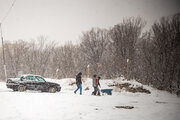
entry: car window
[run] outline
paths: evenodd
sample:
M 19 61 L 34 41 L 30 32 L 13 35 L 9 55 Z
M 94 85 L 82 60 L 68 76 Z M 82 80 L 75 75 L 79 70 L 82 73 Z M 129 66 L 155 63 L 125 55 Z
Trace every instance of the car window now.
M 36 79 L 41 82 L 45 82 L 44 78 L 37 76 L 35 76 Z
M 35 80 L 34 76 L 26 76 L 25 79 L 28 80 Z

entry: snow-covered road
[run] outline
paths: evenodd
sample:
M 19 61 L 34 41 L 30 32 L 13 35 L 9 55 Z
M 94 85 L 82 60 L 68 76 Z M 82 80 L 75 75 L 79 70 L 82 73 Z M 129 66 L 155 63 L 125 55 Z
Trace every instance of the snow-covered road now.
M 6 83 L 0 82 L 0 120 L 180 120 L 180 98 L 178 98 L 174 95 L 172 95 L 166 92 L 160 91 L 151 88 L 151 94 L 140 93 L 118 92 L 113 92 L 112 96 L 105 95 L 103 96 L 91 96 L 92 89 L 87 91 L 83 91 L 83 95 L 76 94 L 72 93 L 75 86 L 70 86 L 70 87 L 65 84 L 67 80 L 62 81 L 64 82 L 60 82 L 62 87 L 62 91 L 58 93 L 44 93 L 31 91 L 21 92 L 14 92 L 11 90 L 6 88 Z M 115 108 L 115 106 L 134 106 L 134 109 L 123 109 Z M 87 83 L 83 86 L 88 86 L 90 87 L 89 83 Z M 105 81 L 102 85 L 103 86 L 107 85 Z

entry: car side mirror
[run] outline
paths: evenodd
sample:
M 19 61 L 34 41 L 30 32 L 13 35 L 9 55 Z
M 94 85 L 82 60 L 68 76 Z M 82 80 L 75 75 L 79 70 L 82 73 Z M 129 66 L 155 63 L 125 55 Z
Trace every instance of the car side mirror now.
M 23 77 L 21 77 L 20 80 L 22 81 L 26 78 Z

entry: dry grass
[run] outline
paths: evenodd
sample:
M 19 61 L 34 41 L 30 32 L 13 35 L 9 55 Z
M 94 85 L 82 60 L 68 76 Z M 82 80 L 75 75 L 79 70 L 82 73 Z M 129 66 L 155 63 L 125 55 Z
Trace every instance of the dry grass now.
M 85 91 L 89 90 L 89 87 L 87 87 L 86 86 Z
M 130 85 L 132 84 L 126 83 L 119 84 L 115 83 L 117 84 L 107 85 L 110 87 L 114 87 L 114 86 L 121 89 L 125 89 L 126 91 L 134 93 L 138 92 L 150 94 L 151 92 L 150 91 L 146 89 L 141 86 L 135 88 Z
M 72 86 L 77 83 L 75 82 L 70 82 L 69 85 Z

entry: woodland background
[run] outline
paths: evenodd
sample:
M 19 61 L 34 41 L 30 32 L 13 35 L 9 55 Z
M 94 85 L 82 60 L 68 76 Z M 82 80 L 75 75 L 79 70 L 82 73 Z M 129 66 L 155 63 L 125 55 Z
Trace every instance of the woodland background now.
M 126 77 L 128 67 L 128 79 L 135 79 L 144 84 L 151 85 L 156 88 L 171 91 L 176 90 L 178 85 L 180 85 L 180 12 L 171 16 L 163 17 L 153 24 L 149 30 L 143 30 L 146 24 L 146 21 L 139 17 L 132 17 L 124 19 L 122 22 L 107 29 L 97 28 L 93 28 L 88 31 L 83 32 L 79 39 L 81 42 L 75 45 L 70 42 L 64 45 L 59 46 L 54 42 L 47 42 L 49 37 L 41 36 L 36 39 L 29 42 L 23 40 L 19 40 L 15 42 L 5 42 L 5 55 L 7 70 L 7 77 L 16 77 L 19 71 L 26 73 L 37 74 L 46 77 L 55 78 L 57 73 L 59 78 L 75 77 L 78 72 L 81 72 L 85 75 L 87 75 L 87 69 L 89 69 L 90 78 L 93 74 L 97 74 L 104 78 L 115 78 L 123 76 Z M 0 79 L 5 80 L 3 66 L 2 48 L 0 48 Z M 128 65 L 127 63 L 127 59 L 129 59 Z

